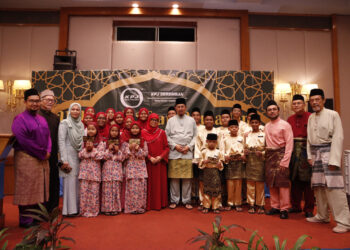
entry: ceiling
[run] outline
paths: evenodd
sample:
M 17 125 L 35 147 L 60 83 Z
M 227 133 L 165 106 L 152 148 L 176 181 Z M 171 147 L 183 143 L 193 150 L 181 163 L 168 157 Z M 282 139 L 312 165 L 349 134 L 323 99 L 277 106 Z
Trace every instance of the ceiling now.
M 169 8 L 174 3 L 178 3 L 181 9 L 182 8 L 222 9 L 247 10 L 251 12 L 283 13 L 306 14 L 337 14 L 350 15 L 350 0 L 185 0 L 181 1 L 155 0 L 132 1 L 118 0 L 0 0 L 0 8 L 23 9 L 59 9 L 62 7 L 130 7 L 132 3 L 136 2 L 139 3 L 140 7 L 152 7 Z

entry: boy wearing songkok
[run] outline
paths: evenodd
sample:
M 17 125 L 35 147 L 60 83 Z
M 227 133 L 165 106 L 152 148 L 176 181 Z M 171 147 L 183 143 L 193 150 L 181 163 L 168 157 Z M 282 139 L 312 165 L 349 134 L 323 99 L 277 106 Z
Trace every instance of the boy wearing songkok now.
M 239 125 L 237 120 L 229 120 L 229 127 L 230 135 L 221 141 L 220 149 L 224 155 L 226 165 L 225 168 L 225 176 L 227 188 L 227 195 L 228 193 L 227 201 L 227 205 L 226 210 L 229 211 L 234 206 L 238 212 L 244 211 L 242 209 L 242 180 L 244 177 L 244 158 L 245 160 L 244 151 L 244 141 L 242 136 L 238 135 Z
M 242 120 L 241 121 L 242 112 L 242 108 L 240 104 L 237 103 L 233 105 L 232 112 L 232 119 L 238 121 L 239 128 L 238 135 L 244 136 L 244 132 L 248 126 L 248 124 Z
M 265 133 L 259 129 L 261 121 L 260 122 L 260 117 L 257 113 L 250 116 L 250 124 L 252 131 L 247 134 L 245 138 L 245 153 L 247 161 L 246 164 L 247 193 L 247 200 L 250 207 L 248 212 L 252 214 L 255 213 L 255 203 L 258 207 L 258 214 L 263 214 L 265 201 L 264 200 L 264 171 L 265 137 Z
M 247 113 L 247 125 L 244 131 L 244 135 L 248 134 L 247 133 L 252 131 L 252 128 L 250 124 L 250 120 L 252 115 L 254 114 L 258 114 L 257 110 L 254 108 L 248 108 Z M 260 121 L 259 130 L 263 132 L 264 132 L 264 125 L 260 124 L 262 123 Z
M 204 190 L 203 205 L 204 207 L 202 211 L 203 213 L 207 213 L 211 207 L 214 213 L 220 213 L 219 209 L 221 204 L 221 181 L 219 171 L 222 171 L 224 167 L 223 166 L 222 162 L 224 159 L 222 154 L 218 148 L 217 150 L 217 134 L 209 133 L 206 138 L 206 147 L 202 151 L 200 155 L 199 168 L 203 169 L 203 176 Z

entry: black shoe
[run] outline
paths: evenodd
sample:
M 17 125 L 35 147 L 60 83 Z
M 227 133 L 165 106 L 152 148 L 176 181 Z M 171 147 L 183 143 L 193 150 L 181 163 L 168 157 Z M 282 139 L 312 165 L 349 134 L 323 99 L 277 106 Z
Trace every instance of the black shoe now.
M 266 212 L 266 215 L 273 215 L 281 213 L 280 212 L 280 210 L 279 209 L 271 208 L 270 210 Z
M 305 212 L 305 216 L 306 218 L 310 218 L 314 216 L 312 212 Z
M 303 211 L 301 209 L 291 208 L 289 210 L 288 208 L 288 213 L 300 213 Z
M 281 211 L 280 218 L 281 219 L 288 219 L 288 212 L 286 211 Z

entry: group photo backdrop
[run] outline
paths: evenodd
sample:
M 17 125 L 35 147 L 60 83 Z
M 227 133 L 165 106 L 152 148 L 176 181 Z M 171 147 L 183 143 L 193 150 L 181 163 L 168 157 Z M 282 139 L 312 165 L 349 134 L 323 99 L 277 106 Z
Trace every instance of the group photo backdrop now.
M 97 113 L 111 107 L 120 112 L 127 107 L 134 108 L 136 112 L 142 107 L 160 115 L 160 125 L 165 125 L 168 106 L 174 106 L 176 98 L 182 97 L 186 99 L 188 113 L 194 107 L 199 107 L 203 113 L 207 110 L 213 110 L 215 117 L 215 125 L 220 126 L 220 114 L 223 109 L 231 109 L 236 102 L 242 105 L 242 113 L 244 117 L 248 108 L 253 107 L 257 109 L 265 124 L 268 120 L 264 109 L 267 102 L 273 98 L 274 83 L 273 71 L 227 71 L 205 70 L 186 71 L 166 70 L 120 70 L 106 71 L 101 70 L 97 71 L 32 71 L 32 81 L 34 88 L 40 91 L 47 89 L 53 90 L 58 101 L 53 111 L 58 113 L 61 119 L 65 118 L 70 104 L 74 102 L 80 103 L 83 108 L 93 106 Z

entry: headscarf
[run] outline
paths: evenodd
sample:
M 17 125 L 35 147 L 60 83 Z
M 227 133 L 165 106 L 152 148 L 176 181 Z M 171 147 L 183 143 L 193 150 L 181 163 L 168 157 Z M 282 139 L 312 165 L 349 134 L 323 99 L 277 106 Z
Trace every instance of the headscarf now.
M 70 143 L 72 146 L 76 151 L 80 151 L 82 149 L 84 132 L 84 125 L 81 121 L 81 105 L 78 103 L 72 103 L 69 108 L 67 118 L 62 121 L 62 123 L 66 123 L 68 126 L 68 136 Z M 71 117 L 71 110 L 73 106 L 75 106 L 76 105 L 80 108 L 80 113 L 79 117 L 75 119 Z
M 98 126 L 96 122 L 89 122 L 86 127 L 90 126 L 88 125 L 93 125 L 95 127 L 96 131 L 96 135 L 94 137 L 94 143 L 93 141 L 94 147 L 97 147 L 100 141 L 101 141 L 98 133 Z
M 124 117 L 128 116 L 126 114 L 126 113 L 128 110 L 132 110 L 133 114 L 133 118 L 135 116 L 135 112 L 134 109 L 128 107 L 126 108 L 125 108 L 123 112 L 124 112 Z
M 90 113 L 90 114 L 92 113 L 88 111 L 92 110 L 94 115 L 96 114 L 95 109 L 92 107 L 87 107 L 84 112 L 85 113 Z
M 85 128 L 87 128 L 87 123 L 86 125 L 84 121 L 87 116 L 91 116 L 94 123 L 95 122 L 96 122 L 95 116 L 90 113 L 84 113 L 84 118 L 82 120 L 83 123 Z
M 114 124 L 110 126 L 109 131 L 109 137 L 108 138 L 109 140 L 112 139 L 110 133 L 112 128 L 114 127 L 118 128 L 118 134 L 116 138 L 112 138 L 115 139 L 119 139 L 120 141 L 120 127 L 116 124 Z M 107 149 L 109 146 L 107 142 L 106 147 Z
M 119 124 L 116 122 L 117 126 L 118 124 L 120 128 L 122 130 L 124 126 L 124 120 L 125 118 L 124 113 L 119 111 L 120 112 L 116 112 L 115 115 L 115 120 L 119 114 L 120 115 L 123 117 L 123 123 L 121 124 Z
M 155 113 L 153 113 L 149 115 L 147 123 L 146 129 L 142 130 L 142 137 L 144 138 L 147 143 L 151 143 L 155 141 L 159 136 L 161 132 L 161 130 L 158 126 L 156 127 L 151 127 L 150 124 L 151 119 L 155 119 L 159 120 L 159 116 Z
M 138 122 L 140 126 L 141 129 L 145 129 L 147 125 L 148 121 L 148 120 L 143 121 L 140 119 L 140 115 L 142 111 L 144 111 L 148 114 L 146 115 L 149 115 L 149 112 L 147 108 L 141 108 L 138 113 Z
M 130 131 L 130 138 L 128 139 L 140 139 L 140 147 L 143 148 L 144 144 L 144 138 L 142 137 L 141 130 L 142 130 L 138 122 L 136 121 L 135 121 L 131 124 L 131 128 L 135 125 L 137 125 L 138 126 L 140 130 L 138 134 L 137 135 L 133 135 Z
M 98 133 L 99 141 L 107 141 L 109 134 L 109 126 L 107 126 L 107 120 L 106 121 L 105 125 L 104 127 L 100 127 L 97 123 L 97 129 Z M 107 117 L 105 113 L 103 112 L 98 112 L 96 115 L 96 121 L 98 117 L 102 115 L 106 117 L 106 120 L 107 118 Z
M 134 119 L 133 116 L 126 116 L 124 120 L 123 128 L 121 136 L 121 141 L 124 142 L 128 142 L 130 138 L 130 131 L 125 125 L 127 120 L 130 119 L 132 120 L 132 124 L 134 123 Z
M 112 123 L 110 122 L 115 120 L 116 111 L 115 113 L 115 110 L 112 108 L 108 108 L 105 113 L 106 113 L 107 118 L 107 122 L 110 126 L 111 124 L 109 123 Z M 108 111 L 109 111 L 112 110 L 114 115 L 112 120 L 111 121 L 108 117 Z

